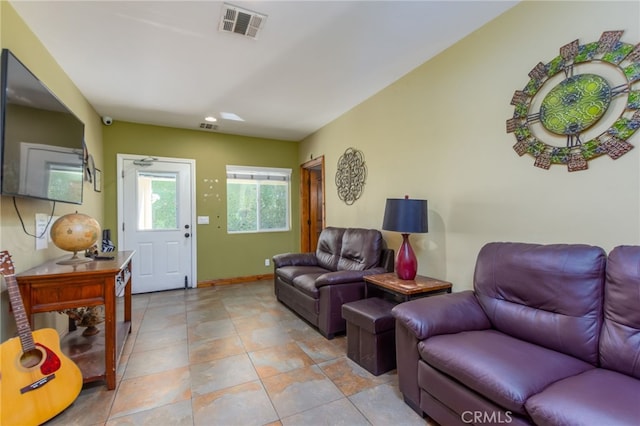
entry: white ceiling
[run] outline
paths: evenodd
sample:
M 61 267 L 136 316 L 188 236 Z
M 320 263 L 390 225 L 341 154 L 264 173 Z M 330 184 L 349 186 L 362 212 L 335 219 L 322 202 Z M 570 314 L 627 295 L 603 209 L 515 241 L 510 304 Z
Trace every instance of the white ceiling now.
M 232 1 L 227 2 L 268 16 L 257 40 L 218 30 L 223 1 L 45 1 L 9 0 L 16 10 L 99 114 L 118 120 L 198 130 L 206 115 L 217 116 L 217 132 L 298 141 L 322 127 L 514 5 L 518 1 Z M 221 112 L 235 113 L 246 121 L 240 122 L 219 118 Z

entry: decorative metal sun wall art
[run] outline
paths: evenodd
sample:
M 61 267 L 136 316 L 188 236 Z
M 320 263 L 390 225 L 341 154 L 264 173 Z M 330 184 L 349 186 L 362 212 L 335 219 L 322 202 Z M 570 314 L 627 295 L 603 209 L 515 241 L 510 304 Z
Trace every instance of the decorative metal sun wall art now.
M 615 160 L 634 147 L 628 140 L 640 127 L 640 44 L 634 45 L 619 41 L 624 31 L 605 31 L 598 41 L 582 45 L 576 40 L 559 48 L 559 55 L 547 63 L 538 63 L 529 74 L 530 80 L 523 90 L 516 90 L 511 101 L 515 108 L 513 117 L 506 121 L 507 133 L 513 133 L 517 141 L 513 148 L 521 156 L 527 153 L 535 158 L 534 166 L 548 170 L 552 164 L 565 164 L 570 172 L 587 169 L 589 160 L 606 154 Z
M 337 187 L 338 197 L 348 205 L 352 205 L 362 194 L 367 176 L 367 171 L 363 152 L 354 148 L 348 148 L 339 159 L 337 165 L 337 169 L 335 181 Z

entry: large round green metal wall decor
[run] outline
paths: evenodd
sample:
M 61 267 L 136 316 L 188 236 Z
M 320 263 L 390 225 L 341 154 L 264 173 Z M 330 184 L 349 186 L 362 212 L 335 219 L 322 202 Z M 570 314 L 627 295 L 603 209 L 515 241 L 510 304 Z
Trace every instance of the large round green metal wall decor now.
M 588 169 L 588 161 L 605 154 L 616 160 L 634 147 L 628 140 L 640 127 L 640 44 L 633 45 L 620 41 L 623 31 L 607 31 L 595 42 L 582 45 L 576 40 L 560 48 L 560 54 L 548 63 L 539 62 L 529 74 L 530 79 L 524 89 L 515 91 L 511 103 L 515 107 L 513 117 L 507 120 L 507 132 L 515 134 L 516 144 L 512 147 L 520 155 L 529 154 L 535 158 L 534 166 L 548 170 L 552 164 L 565 164 L 570 172 Z

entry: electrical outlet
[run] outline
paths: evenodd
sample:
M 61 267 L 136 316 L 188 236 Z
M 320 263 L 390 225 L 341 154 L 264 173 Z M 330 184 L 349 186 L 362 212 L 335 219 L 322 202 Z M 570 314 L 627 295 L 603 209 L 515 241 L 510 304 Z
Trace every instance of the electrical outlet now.
M 41 213 L 36 213 L 35 218 L 35 227 L 36 241 L 35 239 L 36 250 L 46 249 L 48 246 L 48 237 L 47 232 L 48 215 Z
M 264 261 L 265 266 L 270 266 L 270 259 L 266 258 L 268 259 L 265 259 L 265 263 Z
M 49 216 L 48 214 L 40 213 L 36 213 L 35 218 L 35 232 L 36 238 L 35 240 L 36 250 L 48 249 L 48 243 L 52 241 L 49 234 L 50 228 L 53 224 L 58 218 L 58 216 Z

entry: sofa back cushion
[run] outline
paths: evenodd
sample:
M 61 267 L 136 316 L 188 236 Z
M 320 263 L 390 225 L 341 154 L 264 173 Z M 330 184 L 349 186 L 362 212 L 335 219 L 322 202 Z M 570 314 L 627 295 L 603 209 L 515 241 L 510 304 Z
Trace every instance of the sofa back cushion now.
M 347 228 L 343 234 L 341 250 L 337 268 L 340 270 L 366 270 L 378 266 L 380 262 L 380 258 L 384 243 L 381 233 L 377 230 L 372 229 L 352 228 Z
M 604 294 L 604 322 L 600 342 L 600 362 L 602 367 L 620 372 L 640 379 L 640 246 L 620 246 L 613 249 L 609 255 Z
M 606 253 L 599 247 L 574 244 L 557 244 L 545 245 L 518 243 L 489 243 L 481 249 L 477 261 L 474 279 L 474 288 L 481 304 L 494 328 L 514 337 L 574 356 L 595 365 L 598 361 L 598 348 L 600 332 L 602 327 L 602 308 L 606 261 Z
M 342 247 L 343 236 L 346 228 L 326 227 L 321 233 L 319 237 L 316 252 L 316 257 L 318 261 L 318 265 L 331 271 L 336 271 L 338 267 L 338 263 Z

